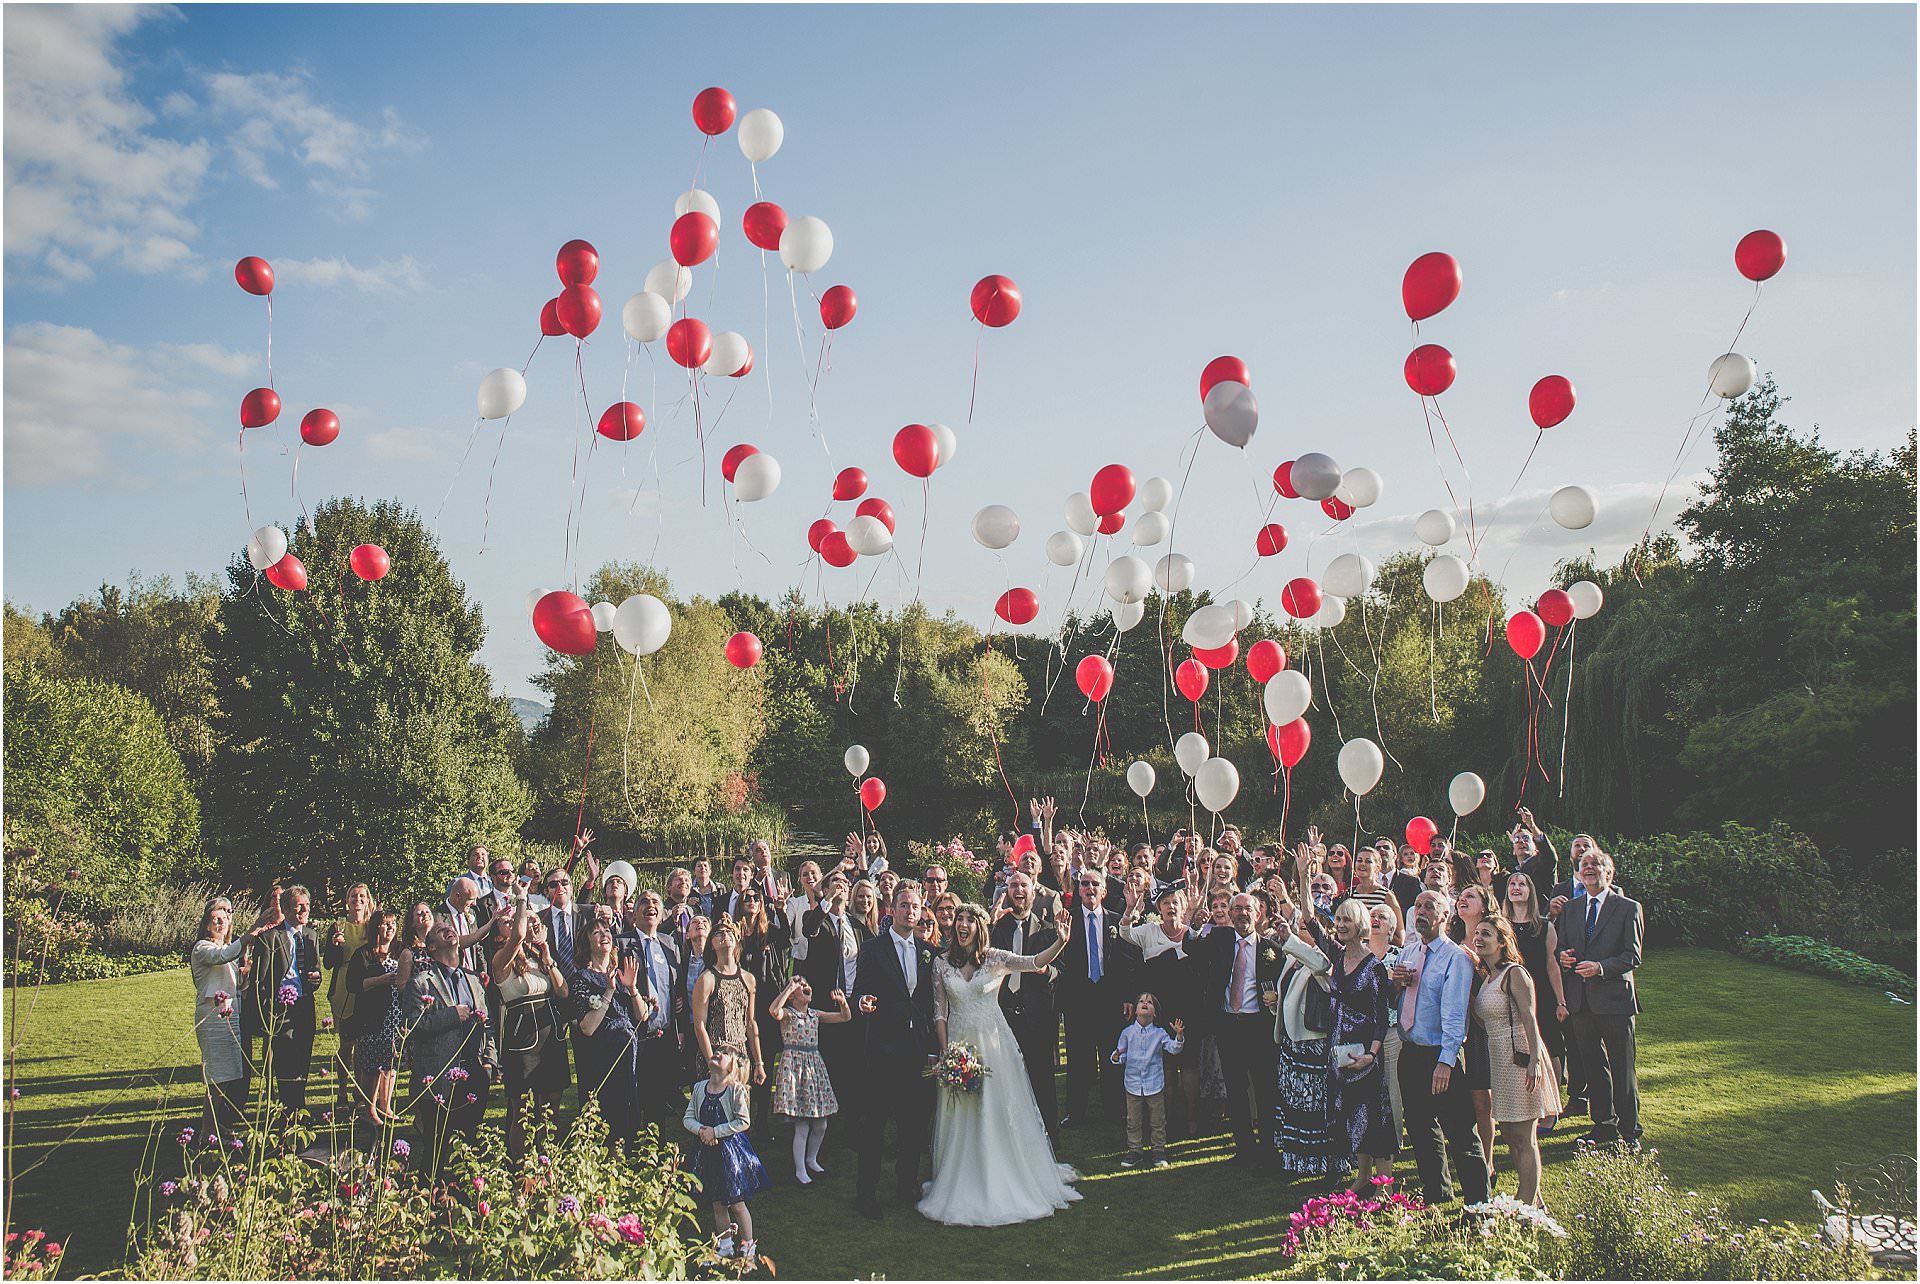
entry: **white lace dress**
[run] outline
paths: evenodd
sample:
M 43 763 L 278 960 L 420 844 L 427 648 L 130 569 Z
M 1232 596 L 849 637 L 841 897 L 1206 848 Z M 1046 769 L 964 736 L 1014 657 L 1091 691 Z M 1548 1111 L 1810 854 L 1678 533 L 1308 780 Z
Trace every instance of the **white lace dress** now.
M 1019 1046 L 996 1000 L 1004 980 L 1011 972 L 1035 970 L 1032 958 L 991 949 L 970 978 L 939 957 L 933 965 L 936 1020 L 945 1020 L 948 1042 L 965 1042 L 975 1049 L 989 1070 L 978 1093 L 960 1093 L 938 1088 L 933 1135 L 933 1176 L 917 1209 L 930 1220 L 952 1225 L 999 1226 L 1046 1218 L 1082 1196 L 1068 1184 L 1079 1176 L 1069 1166 L 1057 1163 L 1027 1076 Z

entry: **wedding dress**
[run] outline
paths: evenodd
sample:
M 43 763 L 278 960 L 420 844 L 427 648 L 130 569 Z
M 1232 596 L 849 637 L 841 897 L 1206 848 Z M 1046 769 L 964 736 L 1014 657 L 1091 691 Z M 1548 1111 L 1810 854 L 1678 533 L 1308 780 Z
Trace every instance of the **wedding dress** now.
M 933 1139 L 933 1180 L 926 1185 L 918 1210 L 931 1220 L 951 1225 L 998 1226 L 1044 1218 L 1082 1197 L 1067 1183 L 1079 1177 L 1069 1166 L 1056 1162 L 1017 1042 L 998 1004 L 999 989 L 1011 972 L 1032 970 L 1032 958 L 990 948 L 970 979 L 940 956 L 933 965 L 936 1020 L 945 1020 L 948 1041 L 970 1044 L 989 1071 L 976 1094 L 938 1088 Z

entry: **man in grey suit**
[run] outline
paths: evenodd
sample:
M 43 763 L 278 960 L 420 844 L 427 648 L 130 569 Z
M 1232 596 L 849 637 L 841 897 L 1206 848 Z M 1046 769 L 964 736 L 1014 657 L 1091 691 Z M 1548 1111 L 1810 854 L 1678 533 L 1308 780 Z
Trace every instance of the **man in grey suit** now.
M 1585 1071 L 1594 1127 L 1583 1139 L 1598 1143 L 1621 1142 L 1637 1152 L 1641 1135 L 1635 1061 L 1635 1018 L 1640 1009 L 1632 974 L 1641 961 L 1644 920 L 1642 906 L 1612 888 L 1614 868 L 1610 856 L 1591 846 L 1581 856 L 1577 873 L 1586 895 L 1566 902 L 1557 925 L 1565 999 L 1559 1010 L 1560 1020 L 1569 1021 Z

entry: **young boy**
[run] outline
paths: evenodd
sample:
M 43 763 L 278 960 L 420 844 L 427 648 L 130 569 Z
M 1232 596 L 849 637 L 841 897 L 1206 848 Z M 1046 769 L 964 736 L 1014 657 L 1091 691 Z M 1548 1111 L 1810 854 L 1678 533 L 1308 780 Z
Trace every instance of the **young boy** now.
M 1124 1029 L 1112 1057 L 1113 1064 L 1123 1067 L 1123 1084 L 1127 1097 L 1127 1138 L 1129 1150 L 1121 1162 L 1124 1167 L 1137 1167 L 1143 1160 L 1143 1145 L 1151 1145 L 1154 1168 L 1167 1167 L 1165 1080 L 1161 1054 L 1178 1055 L 1184 1050 L 1184 1021 L 1174 1020 L 1172 1035 L 1156 1024 L 1158 998 L 1150 992 L 1142 992 L 1135 1001 L 1134 1022 Z

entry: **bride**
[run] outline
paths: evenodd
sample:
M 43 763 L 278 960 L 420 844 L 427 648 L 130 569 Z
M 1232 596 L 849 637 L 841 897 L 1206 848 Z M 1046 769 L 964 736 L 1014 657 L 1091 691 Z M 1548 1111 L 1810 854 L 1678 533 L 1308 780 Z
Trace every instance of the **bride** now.
M 988 916 L 979 905 L 963 904 L 955 912 L 951 950 L 934 961 L 935 1030 L 942 1053 L 951 1041 L 969 1044 L 989 1070 L 978 1092 L 939 1091 L 933 1139 L 933 1176 L 917 1209 L 930 1220 L 953 1225 L 1000 1226 L 1043 1218 L 1082 1197 L 1066 1183 L 1078 1177 L 1069 1166 L 1056 1163 L 1017 1043 L 997 1000 L 1004 978 L 1016 971 L 1043 971 L 1060 954 L 1068 938 L 1072 918 L 1063 910 L 1054 917 L 1059 939 L 1036 956 L 1019 956 L 987 947 Z

